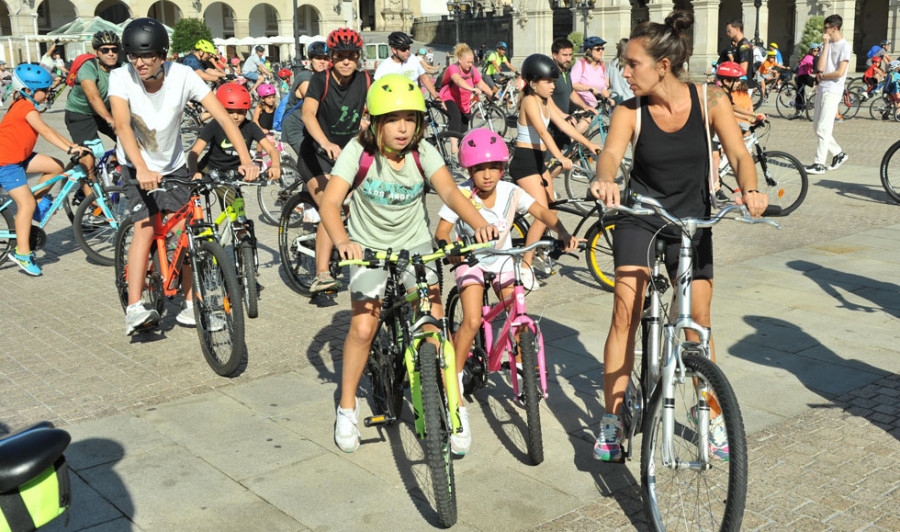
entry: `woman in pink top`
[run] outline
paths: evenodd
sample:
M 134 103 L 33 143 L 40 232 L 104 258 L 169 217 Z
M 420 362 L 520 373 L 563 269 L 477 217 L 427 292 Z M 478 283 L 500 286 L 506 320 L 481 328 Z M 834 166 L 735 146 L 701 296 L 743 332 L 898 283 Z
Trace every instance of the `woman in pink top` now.
M 473 91 L 477 94 L 490 93 L 491 89 L 482 79 L 481 75 L 474 66 L 474 53 L 466 43 L 459 43 L 454 49 L 454 54 L 457 59 L 457 63 L 449 66 L 444 73 L 439 97 L 445 104 L 448 117 L 448 127 L 450 131 L 465 133 L 468 129 L 471 116 L 471 95 Z M 451 138 L 451 151 L 455 156 L 458 152 L 457 138 Z
M 814 63 L 823 45 L 816 43 L 810 45 L 809 51 L 801 60 L 798 66 L 796 80 L 798 89 L 795 100 L 795 114 L 787 118 L 792 119 L 800 116 L 805 106 L 805 87 L 812 87 L 815 81 L 813 69 L 814 69 Z
M 585 53 L 585 57 L 577 61 L 571 70 L 572 87 L 590 107 L 596 107 L 599 95 L 609 99 L 609 81 L 607 69 L 602 59 L 604 48 L 606 41 L 598 37 L 590 37 L 584 41 L 583 46 Z

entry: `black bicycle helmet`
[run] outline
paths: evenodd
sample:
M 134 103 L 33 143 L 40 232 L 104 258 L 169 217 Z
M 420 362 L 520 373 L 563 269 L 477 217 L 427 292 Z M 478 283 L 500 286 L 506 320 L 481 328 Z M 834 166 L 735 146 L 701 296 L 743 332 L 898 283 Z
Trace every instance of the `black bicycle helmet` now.
M 551 58 L 543 54 L 532 54 L 526 58 L 522 64 L 521 71 L 523 78 L 526 82 L 535 81 L 542 79 L 557 79 L 560 75 L 560 71 L 556 62 Z
M 99 50 L 103 45 L 121 46 L 121 41 L 119 37 L 115 32 L 105 30 L 96 32 L 92 37 L 91 43 L 94 50 Z
M 129 23 L 123 31 L 122 40 L 123 51 L 127 54 L 134 53 L 138 53 L 155 52 L 164 56 L 168 53 L 169 45 L 169 36 L 163 24 L 157 20 L 152 18 L 138 18 Z
M 407 34 L 403 32 L 392 32 L 388 37 L 388 42 L 390 47 L 395 48 L 409 47 L 413 44 L 413 39 Z
M 307 57 L 311 58 L 314 57 L 328 56 L 328 50 L 325 41 L 314 41 L 307 46 L 306 53 Z

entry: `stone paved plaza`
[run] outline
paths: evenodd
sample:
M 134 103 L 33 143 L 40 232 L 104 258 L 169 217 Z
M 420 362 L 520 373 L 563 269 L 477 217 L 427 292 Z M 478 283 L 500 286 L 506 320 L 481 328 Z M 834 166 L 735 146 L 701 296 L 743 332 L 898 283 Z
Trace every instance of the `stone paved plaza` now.
M 8 262 L 0 267 L 0 320 L 7 334 L 0 344 L 0 435 L 46 419 L 72 432 L 73 442 L 66 454 L 73 469 L 74 501 L 68 528 L 57 522 L 49 530 L 421 530 L 437 526 L 421 450 L 407 418 L 395 428 L 362 429 L 363 445 L 354 455 L 341 454 L 331 439 L 341 366 L 341 350 L 349 319 L 349 296 L 339 293 L 335 306 L 320 308 L 289 290 L 279 268 L 276 229 L 259 220 L 261 297 L 259 319 L 246 321 L 249 367 L 235 379 L 218 378 L 205 363 L 194 331 L 175 324 L 176 302 L 169 303 L 159 331 L 125 338 L 122 311 L 113 287 L 113 269 L 90 264 L 76 245 L 66 216 L 56 216 L 48 226 L 48 245 L 37 255 L 45 276 L 30 279 Z M 900 327 L 900 206 L 890 203 L 879 182 L 878 165 L 886 148 L 900 137 L 900 124 L 858 118 L 835 126 L 836 137 L 851 157 L 841 169 L 811 178 L 807 200 L 792 216 L 780 219 L 782 230 L 723 222 L 716 229 L 716 293 L 712 318 L 720 362 L 738 394 L 748 433 L 750 468 L 745 530 L 900 530 L 900 349 L 895 331 Z M 540 317 L 550 363 L 551 395 L 541 406 L 547 461 L 538 467 L 528 465 L 524 449 L 524 414 L 510 399 L 508 382 L 497 375 L 470 407 L 475 441 L 471 454 L 455 462 L 461 530 L 645 530 L 640 498 L 638 459 L 625 466 L 595 463 L 589 453 L 602 411 L 602 349 L 610 318 L 611 296 L 592 281 L 580 258 L 563 258 L 561 270 L 528 298 L 530 313 Z M 775 119 L 767 145 L 810 163 L 816 145 L 811 122 Z M 44 115 L 53 126 L 64 131 L 61 109 Z M 38 150 L 62 155 L 41 140 Z M 248 200 L 250 213 L 258 212 L 255 199 Z M 429 197 L 433 217 L 437 203 Z

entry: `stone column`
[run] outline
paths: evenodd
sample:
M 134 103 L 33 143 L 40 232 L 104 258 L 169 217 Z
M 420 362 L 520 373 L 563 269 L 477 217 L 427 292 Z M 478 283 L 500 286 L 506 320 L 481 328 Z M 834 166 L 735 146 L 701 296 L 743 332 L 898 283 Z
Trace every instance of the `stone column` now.
M 648 6 L 650 22 L 663 23 L 665 19 L 674 9 L 674 2 L 671 0 L 651 0 L 647 2 Z
M 548 54 L 553 38 L 553 23 L 552 10 L 548 9 L 544 0 L 526 0 L 515 6 L 516 11 L 513 15 L 513 45 L 516 58 L 524 58 L 533 53 L 539 53 Z M 523 5 L 525 10 L 520 11 Z
M 752 43 L 756 33 L 756 9 L 754 5 L 754 0 L 742 0 L 742 17 L 744 24 L 744 33 L 746 38 Z M 768 3 L 774 0 L 769 0 L 763 2 L 759 10 L 759 37 L 766 47 L 769 41 L 768 38 Z M 799 3 L 804 0 L 798 0 Z
M 895 50 L 900 49 L 900 0 L 890 0 L 889 5 L 889 15 L 887 33 L 886 38 L 894 43 L 892 46 L 892 51 L 896 54 Z
M 717 46 L 718 42 L 719 14 L 719 0 L 693 0 L 693 7 L 695 20 L 693 28 L 693 52 L 689 62 L 689 68 L 692 80 L 702 81 L 707 70 L 711 67 L 711 63 L 717 59 L 718 55 Z
M 25 40 L 22 41 L 13 41 L 12 60 L 12 64 L 17 65 L 29 61 L 36 62 L 40 61 L 40 49 L 38 44 L 30 40 L 26 50 Z M 12 35 L 20 36 L 31 35 L 35 35 L 35 18 L 31 13 L 26 11 L 27 8 L 22 10 L 18 16 L 10 13 L 11 27 Z
M 853 43 L 855 22 L 856 6 L 856 0 L 835 0 L 831 2 L 832 6 L 830 11 L 825 11 L 825 17 L 835 14 L 840 15 L 843 19 L 841 31 L 844 38 L 850 42 L 851 46 L 851 55 L 848 68 L 848 75 L 856 71 L 857 57 L 853 50 Z
M 601 36 L 608 41 L 608 47 L 613 51 L 607 54 L 615 54 L 615 44 L 622 38 L 628 38 L 631 31 L 631 6 L 629 0 L 609 0 L 610 5 L 600 10 L 600 17 L 602 25 Z

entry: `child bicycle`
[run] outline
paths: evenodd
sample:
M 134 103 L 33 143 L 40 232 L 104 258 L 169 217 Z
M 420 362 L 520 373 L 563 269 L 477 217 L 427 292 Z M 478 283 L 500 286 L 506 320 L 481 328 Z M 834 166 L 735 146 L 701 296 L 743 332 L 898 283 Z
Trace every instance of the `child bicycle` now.
M 263 219 L 267 224 L 278 225 L 283 206 L 297 188 L 303 185 L 304 181 L 301 176 L 295 160 L 286 150 L 282 141 L 280 132 L 274 132 L 274 145 L 280 157 L 281 174 L 279 179 L 268 181 L 269 187 L 261 187 L 257 189 L 257 197 Z M 262 172 L 266 171 L 271 165 L 271 160 L 265 152 L 260 152 L 253 161 L 258 163 Z
M 147 272 L 136 272 L 145 278 L 143 293 L 144 304 L 151 305 L 161 316 L 166 298 L 173 299 L 179 292 L 182 269 L 186 260 L 190 261 L 196 326 L 203 353 L 207 362 L 216 373 L 223 376 L 235 376 L 246 365 L 247 351 L 244 336 L 244 317 L 240 310 L 242 303 L 241 288 L 231 259 L 214 237 L 215 226 L 207 221 L 204 212 L 204 195 L 206 210 L 209 210 L 209 196 L 220 183 L 207 177 L 199 180 L 182 179 L 169 176 L 162 179 L 160 191 L 170 184 L 180 184 L 192 187 L 191 197 L 188 203 L 163 222 L 161 213 L 153 214 L 154 234 L 150 249 L 150 259 Z M 130 217 L 126 217 L 120 225 L 115 242 L 115 283 L 124 311 L 128 305 L 128 256 L 134 225 Z M 172 228 L 184 221 L 185 230 L 178 235 Z
M 372 268 L 383 268 L 389 271 L 375 337 L 372 343 L 365 371 L 371 382 L 373 393 L 373 415 L 363 420 L 366 427 L 392 424 L 402 415 L 404 379 L 408 375 L 411 402 L 415 417 L 415 431 L 424 444 L 426 461 L 430 471 L 437 511 L 442 525 L 450 528 L 457 520 L 456 492 L 451 451 L 450 434 L 462 430 L 459 414 L 457 382 L 454 369 L 456 365 L 447 317 L 437 318 L 432 315 L 426 275 L 426 265 L 450 255 L 457 255 L 489 244 L 468 245 L 462 241 L 445 246 L 429 255 L 411 255 L 406 249 L 397 253 L 365 250 L 363 260 L 342 260 L 337 266 L 357 265 Z M 415 290 L 408 293 L 403 283 L 404 272 L 411 266 L 417 279 Z
M 488 302 L 488 294 L 491 290 L 497 275 L 485 270 L 484 275 L 483 316 L 465 367 L 467 371 L 463 381 L 463 393 L 470 394 L 478 388 L 486 386 L 489 374 L 508 367 L 515 400 L 526 408 L 528 433 L 526 438 L 528 455 L 533 465 L 539 465 L 544 459 L 539 402 L 548 396 L 547 371 L 543 338 L 538 323 L 528 316 L 525 300 L 525 290 L 519 273 L 524 254 L 542 246 L 552 249 L 557 258 L 566 244 L 557 240 L 543 240 L 526 247 L 501 250 L 490 248 L 476 249 L 469 254 L 468 264 L 474 267 L 478 255 L 496 255 L 510 257 L 514 262 L 513 270 L 515 277 L 512 296 L 491 306 Z M 458 289 L 455 285 L 448 294 L 446 306 L 452 334 L 456 332 L 463 318 L 463 311 Z M 495 342 L 493 323 L 503 312 L 507 315 Z M 508 355 L 508 362 L 502 363 L 504 353 Z
M 633 437 L 643 432 L 640 469 L 642 497 L 645 514 L 655 530 L 698 529 L 739 531 L 743 517 L 747 485 L 747 452 L 743 422 L 737 398 L 722 370 L 711 361 L 710 329 L 699 325 L 691 318 L 692 300 L 692 237 L 698 229 L 711 227 L 725 218 L 751 224 L 763 223 L 780 227 L 770 220 L 750 218 L 745 206 L 728 206 L 709 219 L 678 218 L 670 214 L 655 200 L 634 193 L 632 207 L 604 208 L 605 212 L 627 213 L 638 216 L 657 215 L 682 231 L 674 303 L 676 314 L 669 315 L 663 295 L 670 285 L 665 273 L 665 244 L 657 240 L 639 332 L 640 365 L 635 362 L 620 415 L 623 426 L 623 460 L 631 457 Z M 683 341 L 683 331 L 695 331 L 700 342 Z M 778 206 L 766 211 L 776 215 Z M 728 216 L 737 210 L 739 217 Z

